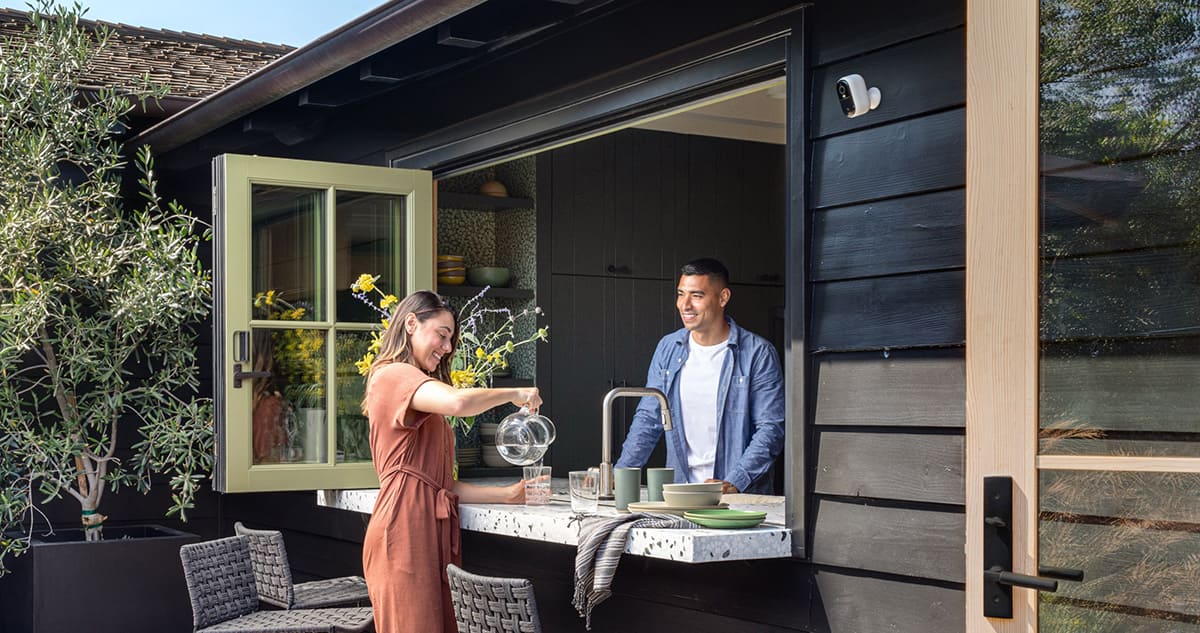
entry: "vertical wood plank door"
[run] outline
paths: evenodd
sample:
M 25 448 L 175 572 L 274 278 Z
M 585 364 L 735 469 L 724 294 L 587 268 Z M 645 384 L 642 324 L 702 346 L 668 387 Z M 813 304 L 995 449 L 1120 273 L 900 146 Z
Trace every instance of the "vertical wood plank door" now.
M 1200 631 L 1200 598 L 1193 589 L 1200 564 L 1200 229 L 1200 132 L 1194 124 L 1200 102 L 1200 1 L 1084 4 L 1062 0 L 967 1 L 966 367 L 967 631 L 1167 632 Z M 1043 580 L 1043 591 L 999 583 L 984 568 L 996 564 L 996 540 L 1011 547 L 1009 570 Z M 1011 503 L 997 504 L 998 490 L 1011 494 Z M 1011 593 L 1011 613 L 996 608 Z M 998 516 L 995 508 L 1011 506 L 1011 516 Z

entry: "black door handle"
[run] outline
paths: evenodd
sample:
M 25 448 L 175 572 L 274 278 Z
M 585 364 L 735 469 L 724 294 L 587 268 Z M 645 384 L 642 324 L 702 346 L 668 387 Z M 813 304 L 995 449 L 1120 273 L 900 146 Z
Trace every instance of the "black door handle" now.
M 233 386 L 236 388 L 241 388 L 243 380 L 261 378 L 268 378 L 272 376 L 272 373 L 268 371 L 242 371 L 242 365 L 239 363 L 233 365 L 234 372 L 233 377 Z
M 1046 566 L 1038 565 L 1038 575 L 1051 578 L 1055 578 L 1060 580 L 1081 581 L 1084 579 L 1084 571 L 1079 569 Z
M 610 264 L 606 267 L 606 271 L 611 274 L 630 274 L 631 270 L 629 266 L 621 265 Z
M 1007 571 L 1002 571 L 998 567 L 984 571 L 984 576 L 986 581 L 1008 586 L 1015 586 L 1033 589 L 1040 591 L 1056 592 L 1058 587 L 1058 581 L 1037 576 L 1033 576 Z
M 983 573 L 984 577 L 983 596 L 983 612 L 986 617 L 1001 618 L 1013 618 L 1012 587 L 1023 587 L 1042 591 L 1055 592 L 1058 588 L 1058 580 L 1083 580 L 1083 570 L 1038 566 L 1039 577 L 1012 572 L 1013 511 L 1012 502 L 1012 478 L 1005 476 L 990 476 L 984 478 L 983 519 Z

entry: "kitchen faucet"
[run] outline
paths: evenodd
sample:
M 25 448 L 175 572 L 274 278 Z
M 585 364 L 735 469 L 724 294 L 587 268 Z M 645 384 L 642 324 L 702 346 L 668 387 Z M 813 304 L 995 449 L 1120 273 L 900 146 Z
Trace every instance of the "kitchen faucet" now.
M 665 396 L 660 390 L 654 388 L 634 387 L 618 387 L 609 391 L 604 398 L 602 408 L 602 460 L 600 465 L 599 496 L 606 498 L 613 498 L 613 471 L 611 454 L 612 450 L 612 426 L 611 411 L 613 401 L 619 397 L 636 397 L 653 396 L 658 400 L 661 413 L 661 419 L 664 431 L 672 431 L 672 423 L 669 405 Z

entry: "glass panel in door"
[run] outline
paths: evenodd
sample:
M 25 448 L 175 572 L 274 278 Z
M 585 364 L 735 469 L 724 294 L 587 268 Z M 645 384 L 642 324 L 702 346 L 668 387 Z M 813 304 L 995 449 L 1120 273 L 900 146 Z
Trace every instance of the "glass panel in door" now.
M 253 319 L 262 325 L 252 328 L 251 349 L 254 371 L 268 375 L 252 379 L 252 419 L 253 465 L 325 462 L 326 435 L 324 398 L 326 393 L 325 344 L 328 328 L 308 325 L 325 320 L 325 240 L 326 190 L 322 189 L 256 184 L 251 186 L 251 265 L 253 294 L 245 299 L 252 302 Z
M 225 154 L 213 162 L 218 192 L 214 231 L 214 281 L 219 293 L 214 312 L 217 367 L 217 464 L 214 489 L 229 492 L 360 488 L 378 485 L 370 455 L 366 420 L 359 410 L 364 383 L 355 363 L 364 356 L 382 316 L 351 295 L 351 283 L 361 274 L 380 275 L 381 285 L 396 293 L 433 286 L 432 178 L 429 172 Z
M 1198 0 L 1102 3 L 1041 0 L 1040 156 L 1041 168 L 1039 427 L 1039 565 L 1083 569 L 1083 582 L 1062 582 L 1057 593 L 1040 593 L 1039 631 L 1156 632 L 1200 631 L 1200 601 L 1194 589 L 1200 562 L 1200 473 L 1171 471 L 1170 463 L 1195 465 L 1196 461 L 1152 462 L 1156 459 L 1200 457 L 1200 71 L 1200 4 Z M 1072 457 L 1103 457 L 1076 468 Z

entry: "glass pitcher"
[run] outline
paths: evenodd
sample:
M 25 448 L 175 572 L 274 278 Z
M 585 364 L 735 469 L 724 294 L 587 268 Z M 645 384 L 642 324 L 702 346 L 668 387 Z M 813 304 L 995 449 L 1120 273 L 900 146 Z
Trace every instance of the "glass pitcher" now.
M 532 412 L 526 407 L 522 407 L 520 410 L 504 418 L 498 425 L 495 437 L 495 444 L 501 457 L 512 464 L 522 466 L 536 464 L 540 462 L 550 444 L 554 441 L 556 434 L 555 426 L 549 418 Z

